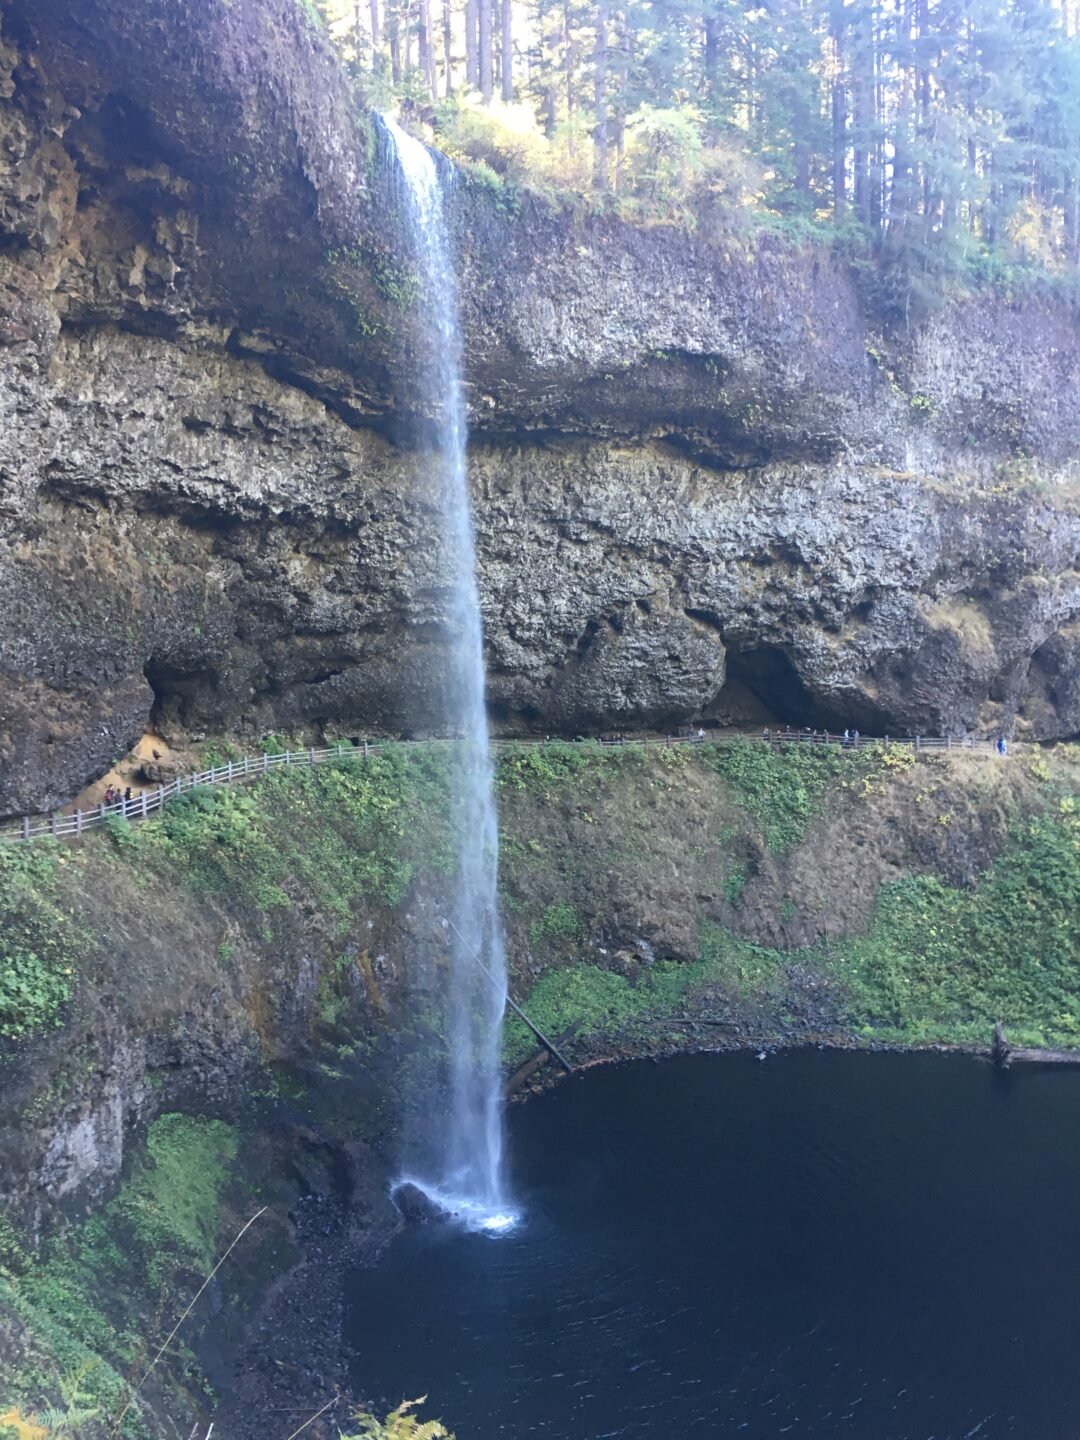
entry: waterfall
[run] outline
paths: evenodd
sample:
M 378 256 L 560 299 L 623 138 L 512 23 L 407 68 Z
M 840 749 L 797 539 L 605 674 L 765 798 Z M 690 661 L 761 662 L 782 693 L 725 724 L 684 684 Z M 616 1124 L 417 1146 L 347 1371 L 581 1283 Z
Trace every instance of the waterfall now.
M 448 1124 L 428 1148 L 437 1153 L 419 1157 L 424 1169 L 406 1178 L 444 1209 L 483 1229 L 501 1229 L 514 1220 L 503 1194 L 501 1032 L 507 993 L 505 950 L 497 906 L 498 833 L 484 696 L 485 677 L 474 538 L 467 484 L 466 449 L 467 426 L 462 380 L 462 351 L 456 275 L 451 259 L 439 175 L 432 154 L 388 118 L 386 122 L 402 184 L 402 207 L 419 273 L 426 326 L 426 350 L 418 381 L 423 407 L 436 417 L 435 482 L 439 494 L 450 654 L 443 683 L 444 724 L 449 735 L 462 738 L 454 747 L 453 776 L 457 863 L 451 914 L 443 919 L 449 959 L 443 1010 L 450 1055 Z

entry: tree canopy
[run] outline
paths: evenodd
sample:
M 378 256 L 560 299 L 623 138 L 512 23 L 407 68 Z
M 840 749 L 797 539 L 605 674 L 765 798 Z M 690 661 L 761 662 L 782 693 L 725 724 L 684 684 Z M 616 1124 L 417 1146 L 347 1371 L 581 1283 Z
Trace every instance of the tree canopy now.
M 963 266 L 989 276 L 1019 265 L 1070 274 L 1080 268 L 1080 0 L 672 0 L 442 0 L 437 14 L 431 0 L 316 0 L 365 97 L 384 107 L 397 101 L 433 123 L 441 144 L 513 181 L 530 180 L 590 194 L 601 204 L 631 205 L 645 219 L 694 219 L 712 203 L 794 232 L 822 229 L 879 261 L 889 304 L 901 312 L 949 271 Z

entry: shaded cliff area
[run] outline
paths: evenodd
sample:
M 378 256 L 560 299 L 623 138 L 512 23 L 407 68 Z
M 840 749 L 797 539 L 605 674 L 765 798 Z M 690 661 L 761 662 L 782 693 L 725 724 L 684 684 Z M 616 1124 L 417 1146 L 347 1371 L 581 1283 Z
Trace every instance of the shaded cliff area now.
M 0 446 L 0 807 L 5 814 L 60 805 L 122 752 L 150 721 L 178 740 L 212 730 L 422 733 L 446 617 L 415 372 L 417 281 L 402 258 L 377 122 L 356 108 L 316 22 L 297 0 L 214 0 L 211 5 L 7 0 L 0 7 L 0 376 L 4 410 Z M 987 293 L 957 299 L 917 330 L 888 333 L 864 308 L 855 278 L 827 256 L 740 234 L 701 236 L 561 212 L 458 178 L 452 199 L 465 313 L 475 495 L 493 713 L 502 729 L 558 733 L 665 725 L 696 716 L 739 722 L 849 722 L 876 733 L 1013 729 L 1035 737 L 1069 736 L 1080 727 L 1075 658 L 1078 522 L 1075 510 L 1077 323 L 1060 305 Z
M 172 1434 L 216 1415 L 230 1434 L 265 1434 L 271 1406 L 323 1404 L 337 1375 L 337 1289 L 346 1256 L 372 1255 L 398 1222 L 387 1197 L 402 1112 L 425 1096 L 445 1043 L 415 981 L 443 955 L 451 753 L 440 747 L 393 747 L 384 755 L 185 796 L 140 828 L 120 822 L 72 847 L 0 851 L 0 918 L 18 990 L 0 993 L 0 1398 L 27 1414 L 48 1405 L 88 1412 L 78 1433 L 95 1437 L 243 1221 L 269 1206 L 206 1294 L 125 1424 L 130 1436 Z M 1072 1044 L 1080 1030 L 1077 762 L 1071 746 L 1006 762 L 967 756 L 914 763 L 910 754 L 731 745 L 618 752 L 586 744 L 512 750 L 500 757 L 498 787 L 504 834 L 500 883 L 516 996 L 555 1033 L 574 1021 L 573 1061 L 719 1045 L 986 1043 L 1000 1016 L 1018 1042 Z M 507 1062 L 530 1053 L 529 1037 L 508 1024 Z

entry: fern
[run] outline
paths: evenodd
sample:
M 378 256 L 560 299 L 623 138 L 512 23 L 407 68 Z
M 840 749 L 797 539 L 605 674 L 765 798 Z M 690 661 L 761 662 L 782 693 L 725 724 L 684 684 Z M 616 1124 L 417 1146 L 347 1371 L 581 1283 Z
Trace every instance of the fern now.
M 428 1397 L 424 1396 L 415 1400 L 403 1402 L 382 1421 L 367 1412 L 357 1412 L 355 1418 L 359 1425 L 357 1432 L 350 1436 L 342 1436 L 340 1440 L 454 1440 L 453 1436 L 441 1422 L 435 1420 L 423 1422 L 411 1412 L 424 1403 Z

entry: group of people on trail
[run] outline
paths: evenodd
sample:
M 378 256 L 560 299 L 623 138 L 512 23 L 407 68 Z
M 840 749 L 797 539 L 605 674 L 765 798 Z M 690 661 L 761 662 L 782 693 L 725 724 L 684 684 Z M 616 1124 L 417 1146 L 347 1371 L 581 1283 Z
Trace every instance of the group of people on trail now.
M 119 787 L 110 783 L 106 788 L 103 799 L 103 807 L 106 808 L 122 804 L 125 813 L 133 798 L 132 789 L 128 785 L 122 792 Z
M 762 738 L 767 742 L 794 743 L 798 742 L 821 743 L 839 743 L 845 747 L 853 748 L 857 746 L 860 738 L 860 732 L 856 729 L 845 729 L 842 736 L 832 734 L 825 729 L 818 731 L 807 725 L 800 730 L 793 730 L 789 725 L 782 730 L 773 731 L 765 726 Z

